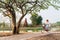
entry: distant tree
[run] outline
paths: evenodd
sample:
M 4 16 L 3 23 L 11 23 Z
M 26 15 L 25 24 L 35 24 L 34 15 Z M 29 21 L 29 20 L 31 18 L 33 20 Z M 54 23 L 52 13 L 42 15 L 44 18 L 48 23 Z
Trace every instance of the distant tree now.
M 31 19 L 33 25 L 39 25 L 40 24 L 41 26 L 42 22 L 42 17 L 40 16 L 38 16 L 38 14 L 34 12 L 31 17 L 30 19 Z
M 42 24 L 42 19 L 44 19 L 40 16 L 38 16 L 37 21 L 37 25 Z
M 58 22 L 57 21 L 56 26 L 60 26 L 60 22 Z
M 27 27 L 28 26 L 27 19 L 28 18 L 25 18 L 24 23 L 24 27 Z

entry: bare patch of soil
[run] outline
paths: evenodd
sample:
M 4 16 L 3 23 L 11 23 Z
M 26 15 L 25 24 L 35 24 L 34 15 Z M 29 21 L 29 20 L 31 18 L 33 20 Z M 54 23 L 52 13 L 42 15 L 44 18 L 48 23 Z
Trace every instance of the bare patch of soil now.
M 26 40 L 60 40 L 60 33 L 54 33 L 56 34 L 51 34 L 43 36 L 34 37 L 32 38 Z
M 11 32 L 0 32 L 0 37 L 9 36 L 13 35 L 12 34 Z

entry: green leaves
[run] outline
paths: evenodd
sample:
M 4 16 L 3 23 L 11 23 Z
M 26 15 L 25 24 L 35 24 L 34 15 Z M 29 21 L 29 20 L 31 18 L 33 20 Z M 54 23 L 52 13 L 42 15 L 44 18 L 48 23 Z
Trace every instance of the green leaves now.
M 42 24 L 42 18 L 43 17 L 39 16 L 37 18 L 37 25 Z
M 30 19 L 31 19 L 33 25 L 37 25 L 42 24 L 42 17 L 40 16 L 38 16 L 38 14 L 34 12 L 31 17 Z
M 54 4 L 58 3 L 56 4 L 60 3 L 60 0 L 56 1 L 58 0 L 15 0 L 17 2 L 12 4 L 15 6 L 12 6 L 16 8 L 14 9 L 18 11 L 18 9 L 17 8 L 21 6 L 22 6 L 24 10 L 30 10 L 28 9 L 35 11 L 33 10 L 37 11 L 40 11 L 41 9 L 45 10 L 43 9 L 48 9 L 49 6 L 53 6 L 55 9 L 59 9 L 60 7 Z M 0 0 L 2 1 L 8 4 L 8 3 L 12 3 L 14 0 Z M 0 3 L 0 6 L 4 4 L 2 3 Z M 32 5 L 37 4 L 34 6 Z M 25 4 L 24 5 L 24 6 L 21 5 Z M 13 4 L 18 4 L 16 5 Z M 21 9 L 20 7 L 19 9 Z M 18 6 L 17 7 L 17 5 L 18 5 Z M 32 8 L 32 6 L 33 6 L 33 7 Z
M 29 13 L 31 10 L 32 12 L 35 11 L 35 12 L 39 12 L 42 9 L 44 10 L 44 9 L 48 9 L 49 6 L 53 6 L 54 8 L 58 10 L 60 8 L 60 6 L 57 5 L 55 5 L 60 3 L 60 0 L 57 1 L 57 0 L 0 0 L 0 8 L 3 8 L 4 9 L 4 7 L 6 7 L 6 4 L 9 5 L 9 7 L 13 6 L 14 9 L 14 11 L 19 11 L 21 15 L 23 10 L 23 14 L 25 14 L 25 13 Z M 21 11 L 21 8 L 22 8 L 22 11 Z M 9 4 L 11 3 L 12 5 Z M 5 8 L 7 10 L 7 8 Z M 34 14 L 35 16 L 37 16 Z M 3 4 L 6 3 L 6 4 Z M 29 10 L 27 11 L 27 10 Z M 13 3 L 13 4 L 12 4 Z

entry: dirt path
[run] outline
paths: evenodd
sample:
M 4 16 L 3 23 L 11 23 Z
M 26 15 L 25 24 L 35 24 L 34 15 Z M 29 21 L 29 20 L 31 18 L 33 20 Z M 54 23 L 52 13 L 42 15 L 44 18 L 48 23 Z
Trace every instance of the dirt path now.
M 57 33 L 55 34 L 59 33 L 60 35 L 60 32 L 57 32 L 45 33 L 42 34 L 38 32 L 39 33 L 28 33 L 16 35 L 9 36 L 7 37 L 8 36 L 4 37 L 0 37 L 0 40 L 33 40 L 31 39 L 36 40 L 40 39 L 41 36 L 46 36 L 47 35 L 53 34 Z M 51 35 L 51 36 L 52 36 L 53 35 Z M 50 36 L 49 35 L 49 37 L 50 37 Z
M 53 33 L 48 35 L 42 36 L 33 37 L 31 38 L 26 40 L 60 40 L 60 33 Z

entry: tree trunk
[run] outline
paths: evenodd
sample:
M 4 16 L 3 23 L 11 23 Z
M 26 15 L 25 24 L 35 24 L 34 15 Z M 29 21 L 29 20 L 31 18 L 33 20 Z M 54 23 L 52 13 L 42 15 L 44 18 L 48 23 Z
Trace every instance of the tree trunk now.
M 19 35 L 19 27 L 21 27 L 21 22 L 23 18 L 22 16 L 18 22 L 17 28 L 17 32 Z
M 16 13 L 12 14 L 12 18 L 13 30 L 13 34 L 17 34 L 16 29 L 17 31 L 16 24 L 16 18 L 15 14 Z
M 18 22 L 17 27 L 17 32 L 19 35 L 19 27 L 21 27 L 21 22 L 24 17 L 27 13 L 27 10 L 25 14 L 24 15 L 23 7 L 21 5 L 20 9 L 21 7 L 22 15 Z
M 23 9 L 22 11 L 22 15 L 23 14 L 21 18 L 19 20 L 17 26 L 16 25 L 16 15 L 13 7 L 11 5 L 9 9 L 9 7 L 7 8 L 10 13 L 12 17 L 12 21 L 13 27 L 13 34 L 19 34 L 19 27 L 21 26 L 21 22 L 24 17 L 26 14 L 23 13 Z
M 17 34 L 16 31 L 16 27 L 13 27 L 13 34 Z
M 13 30 L 13 34 L 16 34 L 16 28 L 17 30 L 16 25 L 16 18 L 15 14 L 16 13 L 12 14 L 12 18 Z
M 21 15 L 23 16 L 19 19 L 17 27 L 17 32 L 19 35 L 19 27 L 21 27 L 21 22 L 25 15 Z
M 16 15 L 13 7 L 11 5 L 10 9 L 7 10 L 10 12 L 10 13 L 12 17 L 12 24 L 13 30 L 13 34 L 17 34 L 16 29 L 17 31 L 16 24 Z

